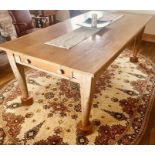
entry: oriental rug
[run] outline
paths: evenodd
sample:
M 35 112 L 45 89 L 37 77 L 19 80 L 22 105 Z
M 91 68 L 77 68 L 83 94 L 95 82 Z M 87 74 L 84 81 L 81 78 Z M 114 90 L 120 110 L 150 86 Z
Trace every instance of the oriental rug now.
M 79 145 L 94 144 L 98 145 L 113 144 L 138 144 L 145 130 L 153 104 L 153 100 L 155 84 L 155 69 L 152 63 L 140 54 L 138 63 L 132 63 L 128 60 L 131 53 L 126 49 L 107 69 L 100 77 L 96 83 L 96 87 L 94 95 L 90 119 L 94 125 L 93 133 L 87 136 L 77 133 L 76 126 L 81 117 L 80 91 L 79 84 L 71 82 L 67 80 L 59 78 L 37 70 L 31 70 L 26 73 L 27 77 L 28 88 L 34 99 L 33 105 L 29 106 L 22 106 L 20 99 L 21 93 L 17 81 L 13 80 L 2 89 L 0 93 L 0 110 L 1 114 L 0 121 L 0 144 L 36 144 L 40 145 L 45 144 L 49 145 L 54 144 L 63 145 L 72 144 Z

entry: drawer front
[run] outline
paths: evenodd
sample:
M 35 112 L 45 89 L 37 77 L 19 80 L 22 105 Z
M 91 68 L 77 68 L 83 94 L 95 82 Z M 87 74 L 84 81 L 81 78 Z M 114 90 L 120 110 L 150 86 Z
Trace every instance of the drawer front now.
M 49 72 L 54 73 L 58 75 L 64 76 L 70 78 L 72 78 L 73 75 L 71 70 L 65 67 L 63 67 L 60 65 L 54 64 L 44 61 L 39 60 L 34 58 L 25 57 L 25 58 L 17 56 L 15 56 L 16 62 L 17 62 L 30 67 L 32 68 L 35 67 L 39 69 L 44 70 Z

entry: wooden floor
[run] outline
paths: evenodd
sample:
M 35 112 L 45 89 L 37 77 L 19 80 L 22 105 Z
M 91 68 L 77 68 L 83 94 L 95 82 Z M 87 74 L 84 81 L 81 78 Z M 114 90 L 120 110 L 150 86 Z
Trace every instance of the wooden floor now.
M 9 81 L 14 78 L 14 74 L 13 76 L 12 72 L 10 68 L 10 65 L 9 65 L 7 57 L 5 53 L 1 52 L 0 53 L 0 88 L 4 85 Z
M 148 125 L 144 136 L 143 137 L 143 138 L 140 143 L 141 144 L 145 145 L 149 144 L 153 144 L 151 145 L 155 144 L 155 102 L 153 108 L 154 109 L 152 109 Z M 155 43 L 150 43 L 144 42 L 142 45 L 142 51 L 141 53 L 150 59 L 155 65 Z
M 144 144 L 146 145 L 151 144 L 155 144 L 155 103 L 154 106 L 152 110 L 148 125 L 145 133 L 140 143 L 140 144 Z M 0 88 L 1 88 L 8 82 L 15 77 L 13 76 L 15 75 L 13 75 L 11 70 L 8 64 L 7 63 L 7 58 L 4 54 L 0 55 Z M 155 43 L 151 43 L 143 42 L 141 46 L 142 51 L 141 49 L 142 54 L 143 54 L 154 62 L 155 65 Z

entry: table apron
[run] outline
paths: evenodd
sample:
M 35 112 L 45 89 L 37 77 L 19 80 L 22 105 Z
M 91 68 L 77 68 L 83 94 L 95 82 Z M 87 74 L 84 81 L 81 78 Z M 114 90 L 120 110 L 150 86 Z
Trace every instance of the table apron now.
M 91 76 L 84 74 L 81 73 L 83 72 L 77 72 L 68 68 L 64 67 L 60 65 L 55 64 L 51 64 L 47 62 L 44 61 L 42 62 L 39 60 L 27 57 L 22 57 L 18 55 L 14 54 L 14 56 L 16 63 L 35 69 L 42 71 L 55 76 L 69 80 L 73 82 L 80 83 L 81 77 L 82 76 L 86 75 L 87 77 L 91 77 Z

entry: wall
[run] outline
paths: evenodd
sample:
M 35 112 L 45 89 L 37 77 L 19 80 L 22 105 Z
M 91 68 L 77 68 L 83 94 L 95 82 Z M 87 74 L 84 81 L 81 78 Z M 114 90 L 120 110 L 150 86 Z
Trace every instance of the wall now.
M 70 18 L 70 14 L 68 10 L 60 10 L 56 16 L 57 20 L 62 21 L 67 19 Z

